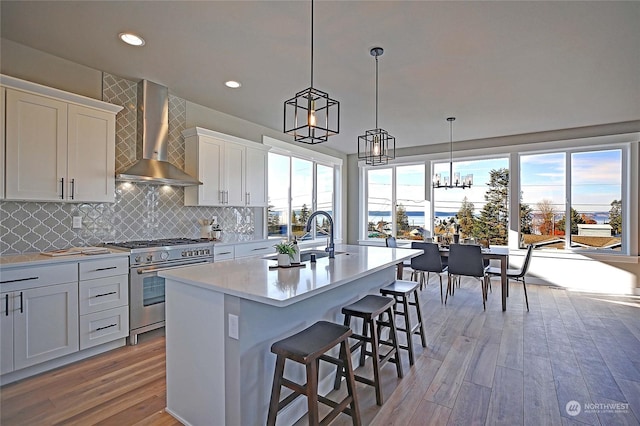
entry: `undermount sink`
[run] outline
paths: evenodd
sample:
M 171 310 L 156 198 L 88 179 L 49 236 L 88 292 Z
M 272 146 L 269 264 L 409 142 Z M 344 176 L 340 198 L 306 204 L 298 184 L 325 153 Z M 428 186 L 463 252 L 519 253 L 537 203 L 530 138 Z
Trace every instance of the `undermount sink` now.
M 326 257 L 330 254 L 322 249 L 308 249 L 300 251 L 300 262 L 309 261 L 311 258 L 311 254 L 315 254 L 316 259 Z M 265 258 L 271 260 L 277 259 L 277 255 L 271 255 Z M 335 256 L 343 254 L 346 254 L 346 252 L 342 252 L 336 251 L 334 254 Z
M 328 257 L 329 253 L 323 250 L 315 249 L 311 249 L 313 250 L 304 250 L 300 252 L 300 262 L 304 262 L 310 260 L 311 256 L 311 254 L 315 254 L 317 258 Z M 334 255 L 338 255 L 343 254 L 346 252 L 335 252 Z

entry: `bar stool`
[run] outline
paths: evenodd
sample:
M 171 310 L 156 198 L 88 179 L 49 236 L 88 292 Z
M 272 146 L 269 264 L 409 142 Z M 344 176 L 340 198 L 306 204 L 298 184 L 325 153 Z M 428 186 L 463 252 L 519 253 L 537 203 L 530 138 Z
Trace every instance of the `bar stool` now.
M 351 328 L 326 321 L 319 321 L 298 333 L 272 344 L 271 349 L 277 356 L 267 422 L 269 426 L 275 425 L 277 413 L 292 402 L 299 396 L 306 395 L 308 404 L 308 421 L 309 425 L 327 424 L 342 412 L 352 417 L 353 425 L 361 425 L 353 372 L 348 341 L 348 337 L 352 335 Z M 331 363 L 346 371 L 346 377 L 348 396 L 338 403 L 318 394 L 318 369 L 320 360 Z M 307 381 L 303 386 L 283 377 L 285 362 L 286 358 L 305 365 Z M 319 422 L 318 401 L 334 409 Z M 325 353 L 340 343 L 339 359 L 329 356 Z M 282 385 L 290 389 L 292 393 L 280 401 L 280 393 Z
M 407 346 L 399 344 L 399 348 L 408 350 L 410 366 L 414 364 L 414 352 L 412 342 L 412 337 L 415 333 L 421 337 L 422 347 L 426 347 L 426 338 L 422 319 L 420 301 L 419 303 L 418 290 L 419 284 L 413 281 L 397 280 L 395 282 L 381 289 L 380 292 L 383 296 L 392 296 L 395 301 L 394 311 L 395 315 L 404 317 L 404 328 L 396 328 L 398 332 L 403 332 L 406 334 Z M 415 325 L 411 326 L 409 306 L 415 307 L 417 322 Z M 398 310 L 399 303 L 403 306 L 402 310 Z M 410 299 L 413 294 L 413 301 Z
M 399 349 L 394 318 L 393 308 L 396 300 L 388 297 L 376 295 L 367 295 L 359 300 L 342 308 L 342 312 L 345 316 L 344 325 L 350 327 L 352 317 L 363 318 L 362 334 L 352 334 L 351 338 L 359 341 L 350 348 L 352 353 L 359 349 L 361 350 L 359 365 L 364 367 L 366 355 L 371 355 L 373 363 L 373 380 L 354 373 L 356 381 L 375 387 L 377 405 L 383 405 L 380 378 L 380 368 L 389 361 L 396 364 L 397 374 L 399 378 L 403 377 L 402 367 L 399 356 Z M 339 389 L 341 378 L 344 374 L 343 370 L 339 365 L 336 374 L 334 389 Z M 390 327 L 389 340 L 381 340 L 380 335 L 382 327 Z M 379 349 L 380 344 L 390 348 L 386 354 L 380 354 Z M 386 312 L 388 321 L 384 321 L 382 317 Z M 371 345 L 371 351 L 367 350 L 366 343 Z

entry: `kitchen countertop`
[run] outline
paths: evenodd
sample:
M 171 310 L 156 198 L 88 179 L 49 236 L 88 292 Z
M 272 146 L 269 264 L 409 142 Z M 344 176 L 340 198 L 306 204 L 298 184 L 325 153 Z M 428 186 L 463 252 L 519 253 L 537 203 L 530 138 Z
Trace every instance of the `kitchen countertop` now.
M 345 245 L 336 245 L 336 259 L 318 258 L 315 265 L 308 261 L 302 263 L 303 267 L 270 269 L 269 267 L 277 264 L 276 260 L 260 258 L 249 258 L 178 268 L 158 273 L 161 277 L 274 306 L 287 306 L 348 283 L 394 265 L 422 253 L 422 250 L 402 249 L 391 249 L 384 247 Z
M 35 266 L 43 266 L 49 264 L 55 264 L 73 262 L 79 262 L 95 260 L 113 257 L 125 257 L 130 254 L 126 251 L 109 249 L 109 253 L 101 254 L 93 254 L 89 255 L 83 254 L 59 256 L 49 256 L 38 253 L 29 253 L 0 256 L 0 269 Z

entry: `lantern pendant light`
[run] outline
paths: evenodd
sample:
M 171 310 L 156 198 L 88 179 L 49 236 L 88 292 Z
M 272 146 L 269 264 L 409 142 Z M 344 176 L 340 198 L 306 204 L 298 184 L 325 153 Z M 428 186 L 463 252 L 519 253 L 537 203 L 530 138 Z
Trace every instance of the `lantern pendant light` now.
M 378 127 L 378 57 L 384 53 L 383 47 L 375 47 L 370 50 L 370 54 L 375 57 L 376 80 L 375 85 L 375 128 L 371 130 L 366 130 L 364 135 L 358 136 L 358 160 L 364 160 L 367 165 L 384 165 L 388 163 L 388 160 L 395 158 L 395 137 L 391 136 L 386 130 Z
M 443 188 L 447 189 L 452 188 L 461 188 L 463 189 L 472 187 L 473 181 L 473 175 L 471 174 L 465 175 L 462 180 L 459 172 L 453 174 L 452 149 L 452 123 L 457 118 L 453 117 L 449 117 L 446 119 L 450 125 L 450 152 L 449 175 L 442 178 L 440 174 L 436 173 L 433 178 L 433 188 Z
M 294 97 L 284 102 L 284 132 L 293 136 L 295 141 L 310 144 L 316 144 L 326 142 L 329 136 L 339 134 L 339 102 L 330 98 L 328 94 L 313 87 L 313 38 L 314 4 L 313 0 L 311 0 L 311 78 L 310 87 L 296 93 Z

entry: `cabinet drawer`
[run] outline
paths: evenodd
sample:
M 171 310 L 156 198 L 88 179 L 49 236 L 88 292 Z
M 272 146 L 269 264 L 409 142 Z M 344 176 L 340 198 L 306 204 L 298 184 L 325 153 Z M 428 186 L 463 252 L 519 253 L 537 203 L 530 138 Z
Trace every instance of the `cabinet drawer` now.
M 263 242 L 253 243 L 239 244 L 235 246 L 235 258 L 249 257 L 256 256 L 262 256 L 266 254 L 276 254 L 273 241 L 261 241 Z
M 2 291 L 16 291 L 43 286 L 74 282 L 78 281 L 78 263 L 65 263 L 63 264 L 31 267 L 3 269 L 0 272 L 0 283 L 2 286 Z
M 224 246 L 220 247 L 214 246 L 214 262 L 226 260 L 231 260 L 235 258 L 234 250 L 234 246 Z
M 95 279 L 104 277 L 128 274 L 128 257 L 119 257 L 117 258 L 104 259 L 92 261 L 80 262 L 79 266 L 80 276 L 79 280 Z
M 129 317 L 128 306 L 121 307 L 95 313 L 80 316 L 80 349 L 82 350 L 111 341 L 128 336 L 129 332 Z
M 100 278 L 91 280 L 80 281 L 79 286 L 79 303 L 80 315 L 88 314 L 122 306 L 128 305 L 128 275 L 119 275 L 117 276 Z

